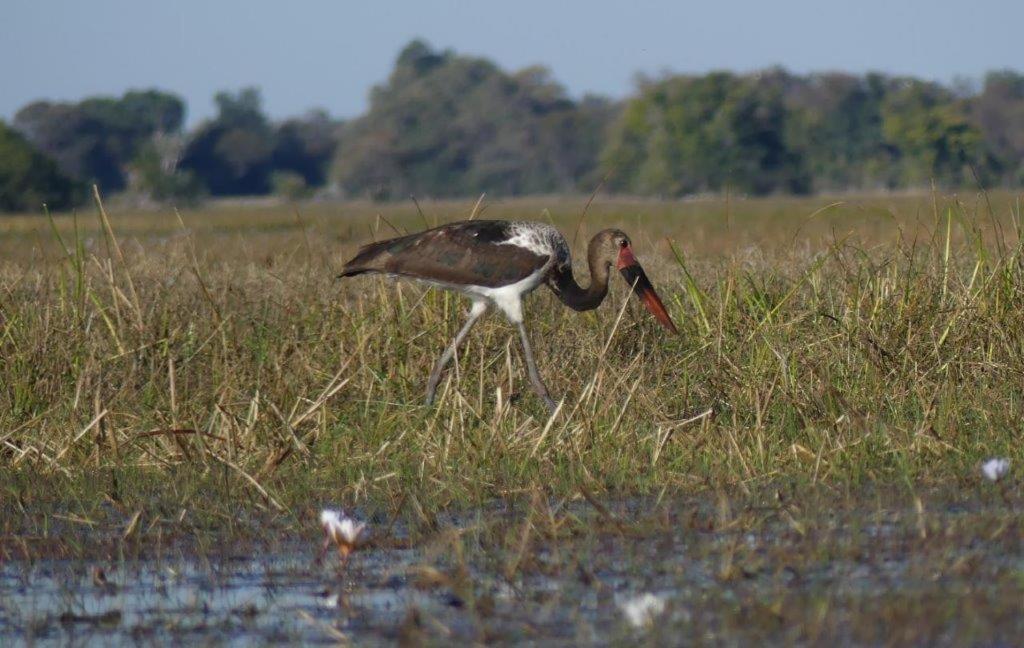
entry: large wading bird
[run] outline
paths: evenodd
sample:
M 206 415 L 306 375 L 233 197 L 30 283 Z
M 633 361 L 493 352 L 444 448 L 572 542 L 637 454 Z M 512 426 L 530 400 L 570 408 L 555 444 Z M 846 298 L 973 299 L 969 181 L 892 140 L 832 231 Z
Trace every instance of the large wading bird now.
M 472 301 L 468 319 L 434 365 L 427 384 L 426 403 L 432 405 L 443 370 L 471 329 L 492 303 L 518 328 L 531 384 L 538 395 L 553 412 L 556 406 L 539 374 L 523 321 L 522 302 L 524 296 L 545 282 L 563 303 L 578 312 L 597 308 L 606 297 L 611 266 L 616 267 L 645 306 L 663 326 L 673 333 L 677 331 L 662 302 L 633 254 L 629 237 L 618 229 L 606 229 L 596 234 L 589 243 L 587 257 L 590 273 L 590 285 L 582 289 L 573 276 L 569 247 L 563 235 L 555 228 L 545 223 L 474 220 L 448 224 L 421 232 L 365 245 L 344 267 L 340 277 L 374 273 L 419 280 L 444 289 L 462 293 Z

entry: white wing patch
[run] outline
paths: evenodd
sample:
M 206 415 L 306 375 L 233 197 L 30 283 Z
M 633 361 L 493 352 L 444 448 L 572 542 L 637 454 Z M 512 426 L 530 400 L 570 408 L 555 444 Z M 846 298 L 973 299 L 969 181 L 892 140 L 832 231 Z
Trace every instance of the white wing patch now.
M 545 223 L 522 221 L 511 222 L 511 236 L 500 244 L 518 246 L 540 256 L 554 257 L 555 264 L 562 266 L 569 263 L 569 248 L 562 234 L 554 227 Z

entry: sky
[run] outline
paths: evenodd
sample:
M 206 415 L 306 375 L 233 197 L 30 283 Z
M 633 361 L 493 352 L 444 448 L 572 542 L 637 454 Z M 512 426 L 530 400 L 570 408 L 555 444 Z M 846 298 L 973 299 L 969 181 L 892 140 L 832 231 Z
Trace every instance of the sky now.
M 317 106 L 338 117 L 355 117 L 367 108 L 369 88 L 385 80 L 400 49 L 413 38 L 423 38 L 433 46 L 489 58 L 508 70 L 543 63 L 574 97 L 590 92 L 621 99 L 635 88 L 636 74 L 697 73 L 717 69 L 748 71 L 779 65 L 800 73 L 812 71 L 889 72 L 948 82 L 958 78 L 980 79 L 988 69 L 1024 69 L 1024 0 L 712 0 L 692 1 L 426 0 L 415 1 L 281 0 L 2 0 L 0 7 L 0 118 L 9 120 L 20 107 L 36 99 L 67 100 L 153 87 L 175 92 L 187 100 L 190 125 L 214 114 L 213 94 L 252 85 L 262 88 L 265 110 L 274 118 L 297 115 Z

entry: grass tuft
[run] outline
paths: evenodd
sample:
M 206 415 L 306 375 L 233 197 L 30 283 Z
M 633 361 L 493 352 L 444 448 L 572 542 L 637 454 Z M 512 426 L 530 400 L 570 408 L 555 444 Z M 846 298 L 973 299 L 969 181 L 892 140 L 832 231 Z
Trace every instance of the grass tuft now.
M 1024 466 L 1018 438 L 1024 361 L 1024 269 L 1019 238 L 1020 207 L 1014 197 L 905 196 L 751 200 L 709 201 L 596 200 L 579 216 L 583 199 L 522 200 L 485 205 L 487 218 L 551 218 L 567 235 L 579 227 L 576 255 L 599 228 L 614 226 L 628 231 L 681 332 L 667 337 L 619 286 L 595 313 L 573 314 L 542 288 L 527 303 L 528 322 L 543 376 L 562 407 L 553 419 L 531 394 L 512 327 L 490 316 L 470 335 L 431 409 L 420 404 L 430 366 L 464 319 L 466 304 L 457 296 L 378 278 L 333 279 L 344 259 L 369 239 L 482 212 L 480 201 L 403 206 L 311 205 L 303 209 L 226 207 L 178 214 L 108 213 L 96 194 L 96 219 L 67 215 L 11 218 L 0 246 L 0 534 L 51 537 L 55 528 L 117 518 L 119 534 L 151 538 L 178 525 L 222 529 L 264 512 L 301 520 L 321 502 L 342 502 L 427 521 L 444 508 L 485 506 L 497 499 L 618 495 L 750 488 L 777 483 L 841 485 L 880 481 L 917 486 L 968 482 L 981 458 L 998 454 Z

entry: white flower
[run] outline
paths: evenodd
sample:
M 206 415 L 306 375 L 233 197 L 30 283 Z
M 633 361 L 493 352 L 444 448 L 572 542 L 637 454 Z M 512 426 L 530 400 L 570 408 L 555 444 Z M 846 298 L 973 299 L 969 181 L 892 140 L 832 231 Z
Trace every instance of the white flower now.
M 357 521 L 345 515 L 343 511 L 326 509 L 320 513 L 320 522 L 327 537 L 327 542 L 333 541 L 338 547 L 339 552 L 345 557 L 356 548 L 362 539 L 367 525 Z
M 354 544 L 358 541 L 366 526 L 365 523 L 360 523 L 345 515 L 344 512 L 328 509 L 326 509 L 321 512 L 320 518 L 321 524 L 328 535 L 336 541 L 350 544 Z
M 330 609 L 337 609 L 339 606 L 339 595 L 335 593 L 319 597 L 319 602 L 322 607 Z
M 664 612 L 666 603 L 665 598 L 649 593 L 646 593 L 618 602 L 619 607 L 631 625 L 636 628 L 642 628 L 651 624 L 655 618 Z
M 988 460 L 981 465 L 981 471 L 984 477 L 993 482 L 998 480 L 1008 474 L 1010 467 L 1010 460 L 1003 458 L 993 458 Z

